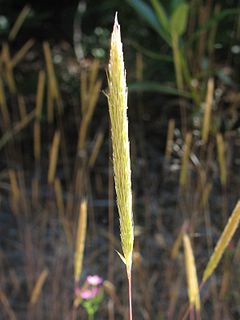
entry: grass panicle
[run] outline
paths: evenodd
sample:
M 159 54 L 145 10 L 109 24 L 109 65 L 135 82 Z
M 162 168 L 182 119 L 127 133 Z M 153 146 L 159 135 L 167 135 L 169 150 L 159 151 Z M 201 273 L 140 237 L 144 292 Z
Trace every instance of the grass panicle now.
M 128 134 L 127 103 L 126 71 L 124 66 L 123 53 L 120 30 L 120 26 L 117 19 L 117 13 L 116 15 L 111 40 L 110 59 L 108 67 L 108 85 L 109 89 L 108 96 L 109 111 L 111 123 L 112 144 L 113 152 L 113 163 L 115 186 L 117 198 L 117 203 L 120 221 L 120 229 L 122 249 L 128 277 L 129 285 L 129 299 L 130 319 L 132 319 L 131 290 L 131 279 L 132 257 L 134 237 L 133 225 L 132 202 L 131 176 L 130 159 L 130 148 Z
M 113 150 L 113 161 L 115 185 L 120 222 L 121 241 L 122 245 L 123 253 L 128 271 L 131 270 L 133 245 L 134 236 L 133 235 L 132 199 L 131 180 L 130 157 L 130 150 L 128 136 L 127 102 L 127 97 L 126 74 L 124 66 L 122 45 L 121 41 L 120 28 L 116 15 L 111 41 L 110 59 L 108 69 L 108 82 L 109 90 L 108 97 L 109 111 L 111 123 L 112 142 Z

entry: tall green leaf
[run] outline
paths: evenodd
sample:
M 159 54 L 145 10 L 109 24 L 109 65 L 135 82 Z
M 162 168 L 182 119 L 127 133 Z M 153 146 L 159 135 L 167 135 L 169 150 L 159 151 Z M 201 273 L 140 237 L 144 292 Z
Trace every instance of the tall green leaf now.
M 189 9 L 189 5 L 185 3 L 181 3 L 183 4 L 178 5 L 174 11 L 171 17 L 170 24 L 171 22 L 171 31 L 177 34 L 178 38 L 179 37 L 184 34 L 184 33 L 186 30 L 188 15 Z
M 157 32 L 170 46 L 171 44 L 171 43 L 169 35 L 167 34 L 166 33 L 160 23 L 157 17 L 150 6 L 145 3 L 144 1 L 140 0 L 126 0 L 143 19 Z
M 152 5 L 156 13 L 161 24 L 167 33 L 168 31 L 169 33 L 169 21 L 166 13 L 164 8 L 160 2 L 159 0 L 151 0 Z

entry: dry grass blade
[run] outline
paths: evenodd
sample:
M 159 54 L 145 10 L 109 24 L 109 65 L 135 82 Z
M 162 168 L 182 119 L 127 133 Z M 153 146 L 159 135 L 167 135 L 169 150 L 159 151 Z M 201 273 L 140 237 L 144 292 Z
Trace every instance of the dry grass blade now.
M 197 312 L 201 311 L 200 310 L 200 299 L 198 282 L 196 269 L 194 256 L 193 253 L 192 248 L 189 237 L 187 234 L 183 234 L 183 239 L 185 258 L 185 264 L 187 277 L 188 289 L 189 302 L 191 306 L 195 306 Z
M 86 139 L 87 131 L 93 115 L 97 102 L 100 92 L 102 82 L 99 80 L 97 80 L 97 76 L 99 69 L 99 61 L 96 60 L 91 64 L 90 74 L 87 78 L 87 75 L 85 71 L 82 72 L 81 77 L 81 92 L 82 114 L 82 119 L 79 131 L 78 146 L 78 150 L 84 149 Z M 89 77 L 89 86 L 88 83 L 88 79 Z
M 18 98 L 19 113 L 20 113 L 21 120 L 25 119 L 25 118 L 27 115 L 27 113 L 25 101 L 23 96 L 21 95 L 19 95 Z
M 3 82 L 1 76 L 0 78 L 0 105 L 1 111 L 3 118 L 4 127 L 7 128 L 10 126 L 10 117 L 9 112 L 7 106 L 6 99 L 5 95 Z
M 11 61 L 11 67 L 14 68 L 24 57 L 33 45 L 34 45 L 35 41 L 32 39 L 31 39 L 27 41 L 23 46 L 13 57 Z
M 15 39 L 19 31 L 25 20 L 29 14 L 31 10 L 31 9 L 27 4 L 22 10 L 19 15 L 14 24 L 11 30 L 10 31 L 9 36 L 9 40 L 12 41 Z
M 38 162 L 40 161 L 41 153 L 41 130 L 40 123 L 39 121 L 35 121 L 33 131 L 34 129 L 34 146 L 33 144 L 34 150 L 34 157 L 36 162 Z
M 222 186 L 225 187 L 227 182 L 227 174 L 225 156 L 225 146 L 222 134 L 220 133 L 219 132 L 216 136 L 217 148 L 218 160 L 220 168 L 220 178 Z
M 60 140 L 61 136 L 59 131 L 56 131 L 54 135 L 54 136 L 50 152 L 49 166 L 48 173 L 48 183 L 51 184 L 54 182 L 56 170 L 57 163 L 59 150 Z
M 165 159 L 168 160 L 170 159 L 172 151 L 173 141 L 174 137 L 175 121 L 174 119 L 170 119 L 168 123 L 167 140 L 165 154 Z
M 62 111 L 62 101 L 60 93 L 56 76 L 54 69 L 50 47 L 49 43 L 48 42 L 44 42 L 43 45 L 44 54 L 47 68 L 48 81 L 49 87 L 49 95 L 50 93 L 52 99 L 56 101 L 57 103 L 58 110 L 61 115 Z
M 202 140 L 205 142 L 203 143 L 207 143 L 209 134 L 210 123 L 212 106 L 213 104 L 214 85 L 214 81 L 212 78 L 208 80 L 207 92 L 206 101 L 204 112 L 203 124 L 202 131 Z
M 35 114 L 35 110 L 32 111 L 26 115 L 24 119 L 19 122 L 14 126 L 12 130 L 9 130 L 1 137 L 0 142 L 0 150 L 17 134 L 28 125 L 30 121 L 34 118 Z
M 205 283 L 212 274 L 217 266 L 226 248 L 233 236 L 238 226 L 240 217 L 240 201 L 239 201 L 234 209 L 234 210 L 228 221 L 220 238 L 218 241 L 213 253 L 205 269 L 202 282 Z
M 17 178 L 16 172 L 13 170 L 9 170 L 9 176 L 11 191 L 11 206 L 14 213 L 17 214 L 19 213 L 19 202 L 21 194 L 20 191 L 18 183 Z
M 13 310 L 11 307 L 8 299 L 4 292 L 0 289 L 0 303 L 2 304 L 3 308 L 4 309 L 6 314 L 8 315 L 8 319 L 11 320 L 17 320 L 17 319 Z
M 10 52 L 8 44 L 4 43 L 2 49 L 2 59 L 4 63 L 6 78 L 7 84 L 9 88 L 10 92 L 10 93 L 15 94 L 16 92 L 16 86 L 14 77 L 13 72 L 12 64 L 11 61 Z
M 83 258 L 84 250 L 85 246 L 85 242 L 87 225 L 87 202 L 85 198 L 81 203 L 80 206 L 79 217 L 77 230 L 76 245 L 75 251 L 74 266 L 74 274 L 75 282 L 77 283 L 79 282 L 82 270 Z
M 187 169 L 190 153 L 191 144 L 192 140 L 192 135 L 191 133 L 187 133 L 186 136 L 184 146 L 182 161 L 180 176 L 180 186 L 183 187 L 185 186 L 187 179 Z
M 104 139 L 104 134 L 101 130 L 97 135 L 92 151 L 92 152 L 89 159 L 89 167 L 92 168 L 93 168 L 95 163 L 100 149 Z
M 45 282 L 48 275 L 48 270 L 46 269 L 44 269 L 40 274 L 36 282 L 31 294 L 30 300 L 30 304 L 32 305 L 36 304 L 38 300 L 42 290 L 42 288 Z

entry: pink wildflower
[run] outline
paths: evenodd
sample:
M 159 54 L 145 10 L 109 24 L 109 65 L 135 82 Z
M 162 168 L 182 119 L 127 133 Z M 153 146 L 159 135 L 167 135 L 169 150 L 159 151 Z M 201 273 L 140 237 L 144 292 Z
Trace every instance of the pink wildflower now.
M 81 295 L 82 299 L 85 299 L 86 300 L 94 298 L 98 293 L 99 292 L 99 288 L 95 288 L 97 287 L 89 289 L 88 289 L 81 291 Z
M 87 280 L 88 284 L 93 286 L 97 286 L 101 284 L 102 284 L 103 280 L 102 278 L 97 275 L 92 275 L 94 276 L 89 275 L 87 278 Z

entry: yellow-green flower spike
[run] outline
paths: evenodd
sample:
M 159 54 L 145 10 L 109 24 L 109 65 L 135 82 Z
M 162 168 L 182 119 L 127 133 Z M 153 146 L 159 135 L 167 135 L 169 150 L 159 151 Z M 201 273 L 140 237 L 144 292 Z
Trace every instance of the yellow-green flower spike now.
M 113 150 L 113 162 L 115 186 L 117 198 L 117 202 L 120 221 L 120 226 L 121 240 L 124 259 L 126 264 L 127 272 L 131 272 L 133 244 L 134 240 L 133 228 L 132 205 L 131 177 L 130 158 L 130 151 L 128 135 L 127 102 L 126 72 L 124 66 L 123 54 L 120 30 L 120 26 L 117 19 L 117 13 L 116 15 L 111 40 L 110 59 L 108 67 L 108 84 L 109 90 L 108 97 L 109 111 L 111 123 L 112 142 Z

